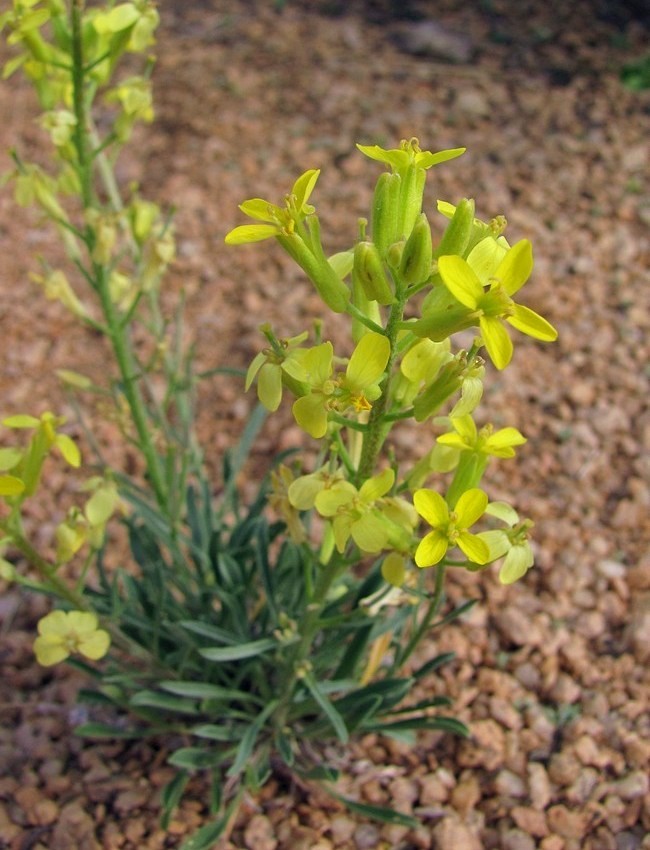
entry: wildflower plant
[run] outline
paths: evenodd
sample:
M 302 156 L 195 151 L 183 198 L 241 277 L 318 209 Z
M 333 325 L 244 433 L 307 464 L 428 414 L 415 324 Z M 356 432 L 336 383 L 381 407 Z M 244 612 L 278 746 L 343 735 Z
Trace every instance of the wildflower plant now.
M 507 584 L 522 577 L 534 562 L 528 534 L 533 524 L 502 501 L 491 502 L 484 479 L 489 463 L 512 457 L 526 439 L 516 428 L 477 424 L 475 417 L 491 367 L 506 369 L 514 353 L 509 327 L 545 342 L 556 338 L 554 327 L 516 298 L 533 271 L 532 245 L 526 240 L 508 244 L 503 215 L 486 222 L 476 218 L 474 200 L 441 201 L 431 216 L 422 209 L 428 172 L 463 155 L 463 147 L 431 153 L 413 137 L 393 149 L 361 144 L 358 151 L 383 167 L 374 191 L 370 221 L 361 219 L 348 251 L 327 255 L 315 206 L 319 169 L 307 169 L 278 203 L 253 197 L 239 208 L 253 223 L 240 224 L 224 237 L 228 246 L 275 239 L 300 267 L 339 327 L 348 327 L 348 345 L 339 349 L 324 333 L 323 315 L 309 329 L 260 326 L 265 343 L 245 375 L 246 390 L 255 386 L 259 401 L 237 445 L 225 456 L 219 487 L 209 480 L 193 424 L 197 381 L 190 353 L 181 346 L 181 313 L 166 317 L 159 301 L 164 273 L 174 257 L 173 223 L 168 215 L 115 178 L 115 164 L 136 123 L 152 121 L 151 56 L 158 14 L 151 0 L 87 4 L 80 0 L 14 0 L 0 18 L 13 52 L 3 76 L 21 71 L 33 85 L 42 107 L 40 123 L 53 148 L 49 170 L 14 153 L 10 179 L 18 204 L 33 206 L 58 233 L 69 258 L 68 268 L 51 268 L 46 259 L 33 281 L 85 326 L 100 334 L 113 356 L 114 373 L 103 386 L 69 369 L 60 374 L 68 390 L 82 398 L 101 398 L 142 462 L 134 475 L 107 466 L 98 445 L 77 505 L 60 517 L 48 552 L 38 552 L 29 538 L 26 505 L 39 494 L 45 463 L 64 462 L 77 470 L 83 461 L 62 417 L 48 413 L 6 411 L 0 461 L 0 578 L 51 596 L 56 608 L 40 621 L 33 649 L 46 667 L 66 659 L 86 671 L 95 684 L 80 695 L 102 713 L 76 731 L 91 737 L 169 735 L 169 761 L 178 771 L 163 793 L 163 823 L 167 823 L 191 776 L 204 771 L 212 781 L 208 805 L 216 817 L 183 845 L 186 850 L 208 848 L 222 834 L 245 789 L 257 790 L 277 766 L 306 778 L 324 778 L 333 794 L 336 770 L 318 763 L 320 741 L 371 732 L 408 738 L 421 728 L 467 733 L 453 714 L 440 714 L 445 697 L 408 701 L 414 686 L 447 660 L 444 655 L 418 665 L 413 654 L 434 629 L 462 614 L 472 603 L 444 612 L 444 579 L 449 569 L 483 570 L 498 562 L 500 580 Z M 278 457 L 249 505 L 241 502 L 235 482 L 265 415 L 285 403 L 318 450 L 315 466 L 305 466 L 300 456 Z M 131 555 L 118 568 L 106 566 L 112 520 L 127 528 Z M 412 824 L 404 814 L 347 800 L 349 805 L 383 820 Z M 392 439 L 394 428 L 419 428 L 413 451 L 400 453 Z M 119 68 L 125 55 L 131 55 L 128 75 Z

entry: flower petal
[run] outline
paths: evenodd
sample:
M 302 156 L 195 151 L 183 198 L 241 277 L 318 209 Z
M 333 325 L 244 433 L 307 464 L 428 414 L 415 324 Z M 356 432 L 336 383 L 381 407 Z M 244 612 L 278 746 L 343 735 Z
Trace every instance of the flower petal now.
M 515 427 L 507 427 L 494 432 L 487 440 L 485 446 L 485 451 L 496 457 L 513 457 L 515 453 L 513 447 L 526 443 L 527 439 Z
M 381 574 L 385 581 L 395 587 L 400 587 L 404 582 L 406 575 L 406 566 L 404 556 L 396 552 L 390 552 L 384 559 L 381 566 Z
M 419 515 L 425 519 L 432 527 L 443 526 L 447 524 L 449 520 L 449 510 L 447 504 L 440 494 L 435 491 L 427 489 L 420 489 L 415 492 L 413 496 L 414 505 Z
M 368 332 L 362 336 L 351 357 L 346 370 L 346 384 L 349 389 L 360 392 L 377 382 L 385 370 L 390 354 L 390 343 L 387 337 L 381 334 L 373 332 Z
M 296 198 L 296 205 L 298 210 L 302 210 L 304 206 L 307 202 L 315 186 L 320 174 L 320 169 L 312 169 L 303 173 L 295 182 L 292 188 L 292 193 Z
M 460 533 L 457 540 L 457 544 L 470 561 L 480 565 L 486 564 L 490 558 L 490 551 L 487 543 L 475 535 L 465 531 Z
M 395 474 L 392 469 L 387 468 L 380 473 L 365 481 L 360 489 L 360 496 L 362 501 L 367 504 L 372 503 L 388 493 L 394 484 Z
M 69 656 L 69 652 L 63 643 L 48 637 L 40 637 L 36 638 L 33 644 L 33 648 L 37 661 L 40 665 L 45 667 L 52 666 L 62 661 Z
M 508 295 L 513 296 L 529 278 L 533 268 L 533 261 L 532 246 L 529 240 L 523 239 L 516 243 L 506 254 L 493 275 L 501 284 Z
M 0 475 L 0 496 L 12 496 L 21 494 L 25 488 L 25 484 L 21 479 L 11 475 Z
M 461 257 L 453 255 L 448 255 L 438 258 L 438 270 L 446 287 L 461 304 L 471 309 L 476 309 L 479 300 L 484 294 L 483 288 L 479 279 L 475 273 Z
M 349 482 L 341 481 L 334 487 L 323 489 L 315 496 L 315 506 L 321 516 L 330 517 L 335 515 L 341 507 L 350 504 L 357 494 L 356 488 Z
M 556 340 L 558 336 L 557 330 L 546 320 L 534 311 L 522 305 L 514 305 L 514 313 L 507 317 L 507 321 L 514 327 L 523 333 L 540 340 L 551 342 Z
M 422 151 L 416 154 L 415 159 L 416 165 L 424 169 L 428 169 L 434 166 L 458 157 L 467 151 L 465 147 L 444 150 L 433 153 L 429 151 Z
M 245 391 L 249 390 L 255 377 L 259 370 L 266 361 L 266 354 L 263 352 L 259 352 L 252 361 L 247 371 L 245 382 Z
M 76 444 L 68 435 L 62 434 L 57 434 L 55 438 L 54 443 L 67 463 L 74 468 L 79 468 L 81 461 L 81 456 L 79 448 Z
M 496 368 L 500 370 L 504 369 L 511 361 L 513 352 L 513 345 L 506 329 L 498 318 L 492 317 L 481 316 L 480 321 L 480 329 L 489 355 Z
M 259 400 L 269 411 L 273 412 L 277 410 L 280 405 L 282 397 L 282 371 L 280 365 L 276 363 L 265 363 L 261 368 L 259 372 L 257 384 L 257 391 Z
M 466 529 L 472 526 L 484 513 L 488 503 L 488 498 L 486 493 L 477 487 L 466 491 L 461 495 L 453 509 L 457 517 L 456 523 L 459 528 Z
M 341 553 L 343 553 L 350 536 L 353 519 L 349 514 L 341 514 L 336 516 L 332 523 L 333 530 L 336 548 Z
M 495 501 L 494 502 L 490 502 L 485 511 L 488 515 L 493 516 L 510 526 L 513 526 L 519 522 L 519 516 L 515 509 L 505 501 Z
M 308 382 L 316 387 L 321 387 L 329 378 L 332 372 L 333 348 L 331 342 L 326 342 L 309 349 L 302 356 L 301 361 L 306 373 Z
M 435 565 L 443 558 L 448 548 L 449 542 L 446 536 L 437 531 L 432 531 L 425 536 L 420 542 L 415 553 L 415 562 L 418 567 L 426 567 Z
M 352 524 L 351 529 L 351 535 L 355 543 L 363 552 L 374 553 L 378 552 L 385 547 L 388 539 L 386 530 L 386 526 L 379 515 L 371 510 L 363 515 Z
M 236 227 L 227 234 L 225 238 L 226 245 L 237 245 L 258 242 L 280 234 L 280 229 L 277 225 L 267 224 L 254 224 L 252 225 L 243 225 Z
M 110 645 L 110 634 L 106 631 L 101 629 L 97 629 L 79 642 L 78 650 L 84 656 L 92 660 L 97 660 L 103 657 L 107 652 Z
M 489 551 L 489 561 L 491 562 L 502 557 L 509 551 L 511 547 L 509 539 L 506 533 L 498 529 L 482 532 L 475 536 L 477 536 L 487 544 Z
M 534 557 L 529 544 L 525 544 L 513 546 L 508 553 L 502 566 L 499 573 L 499 581 L 505 585 L 511 584 L 521 578 L 534 563 Z
M 477 276 L 481 283 L 485 285 L 489 282 L 489 278 L 495 276 L 496 271 L 507 252 L 505 248 L 496 241 L 491 235 L 480 240 L 471 251 L 467 258 L 467 263 Z
M 37 627 L 39 635 L 44 636 L 63 636 L 67 634 L 68 630 L 68 623 L 66 611 L 56 610 L 51 612 L 39 620 Z
M 244 201 L 238 208 L 248 216 L 254 219 L 269 223 L 276 223 L 278 211 L 280 212 L 279 208 L 268 201 L 260 198 L 255 198 Z
M 315 439 L 319 439 L 323 437 L 327 430 L 328 416 L 323 404 L 322 396 L 317 393 L 311 393 L 296 400 L 292 407 L 293 414 L 299 426 Z
M 323 476 L 319 473 L 313 473 L 298 478 L 291 483 L 287 492 L 290 504 L 299 511 L 308 510 L 314 507 L 316 495 L 325 487 Z

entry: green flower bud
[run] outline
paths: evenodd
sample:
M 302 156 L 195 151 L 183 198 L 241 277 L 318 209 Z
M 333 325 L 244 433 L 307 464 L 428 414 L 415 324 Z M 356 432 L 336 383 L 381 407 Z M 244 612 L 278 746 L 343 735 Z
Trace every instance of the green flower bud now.
M 402 255 L 405 247 L 405 240 L 401 240 L 391 245 L 387 254 L 387 263 L 390 268 L 395 271 L 398 271 L 400 267 Z
M 376 301 L 380 304 L 385 305 L 392 304 L 395 300 L 391 285 L 378 249 L 373 242 L 363 241 L 356 244 L 354 252 L 353 279 L 359 281 L 367 298 Z
M 403 174 L 399 203 L 399 236 L 405 238 L 409 237 L 419 214 L 421 213 L 423 196 L 426 179 L 426 173 L 424 169 L 411 163 Z
M 426 214 L 421 213 L 416 222 L 403 250 L 400 265 L 400 274 L 404 281 L 409 284 L 416 285 L 424 282 L 429 278 L 432 268 L 432 242 L 430 226 Z
M 372 230 L 373 240 L 378 249 L 381 256 L 385 257 L 391 245 L 401 238 L 399 223 L 399 204 L 401 184 L 400 174 L 384 172 L 380 176 L 375 187 L 372 211 Z
M 468 490 L 475 488 L 479 486 L 489 460 L 488 456 L 472 452 L 462 452 L 453 478 L 445 497 L 446 502 L 453 508 L 462 494 Z
M 377 301 L 372 299 L 368 299 L 363 286 L 357 275 L 352 274 L 352 304 L 365 316 L 377 324 L 381 326 L 381 315 L 379 305 Z M 360 340 L 369 330 L 367 326 L 357 318 L 352 318 L 352 335 L 353 341 L 357 344 Z
M 475 202 L 471 199 L 461 199 L 444 233 L 440 242 L 433 255 L 436 259 L 441 256 L 452 255 L 464 256 L 471 238 L 474 225 Z
M 425 389 L 414 401 L 414 416 L 417 422 L 422 422 L 435 413 L 462 385 L 462 372 L 466 365 L 463 358 L 456 358 L 443 366 L 434 382 Z

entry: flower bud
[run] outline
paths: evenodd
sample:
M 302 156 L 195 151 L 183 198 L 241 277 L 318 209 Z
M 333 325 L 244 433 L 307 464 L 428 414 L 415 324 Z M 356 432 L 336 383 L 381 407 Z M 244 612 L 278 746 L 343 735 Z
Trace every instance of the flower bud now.
M 435 413 L 445 402 L 452 395 L 459 389 L 462 383 L 462 373 L 466 364 L 460 359 L 455 358 L 443 366 L 434 382 L 425 389 L 414 401 L 414 416 L 417 422 L 422 422 Z
M 356 244 L 354 252 L 353 279 L 359 281 L 367 298 L 383 305 L 388 305 L 394 302 L 394 295 L 382 260 L 377 246 L 373 242 L 363 241 Z
M 409 238 L 416 220 L 422 209 L 422 202 L 426 177 L 426 173 L 424 169 L 411 163 L 403 173 L 399 204 L 399 237 Z
M 385 172 L 380 175 L 375 188 L 372 211 L 372 232 L 373 240 L 379 251 L 381 257 L 385 257 L 391 245 L 402 237 L 399 226 L 399 203 L 401 184 L 400 174 Z
M 463 257 L 468 247 L 474 224 L 475 202 L 471 199 L 462 199 L 457 206 L 453 215 L 433 255 L 436 259 L 441 256 L 450 255 L 457 255 Z
M 424 282 L 430 277 L 432 266 L 432 242 L 430 226 L 426 214 L 421 213 L 416 222 L 403 250 L 400 265 L 400 275 L 407 284 L 416 285 Z

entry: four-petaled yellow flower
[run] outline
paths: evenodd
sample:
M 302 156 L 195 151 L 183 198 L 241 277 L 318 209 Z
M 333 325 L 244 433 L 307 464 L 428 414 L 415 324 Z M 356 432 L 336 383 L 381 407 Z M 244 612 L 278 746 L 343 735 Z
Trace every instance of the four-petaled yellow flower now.
M 458 546 L 471 562 L 482 565 L 488 562 L 490 555 L 489 546 L 476 535 L 467 531 L 484 513 L 488 503 L 488 497 L 481 489 L 475 488 L 463 492 L 452 512 L 441 495 L 431 489 L 418 489 L 414 494 L 415 511 L 431 525 L 432 529 L 420 542 L 415 553 L 415 561 L 418 567 L 430 567 L 440 562 L 450 547 Z
M 56 610 L 42 618 L 38 624 L 39 635 L 34 642 L 33 647 L 38 663 L 44 666 L 51 666 L 64 660 L 75 652 L 93 660 L 98 660 L 107 653 L 110 643 L 110 637 L 107 631 L 98 628 L 98 620 L 96 615 L 90 612 L 74 611 L 67 612 Z
M 390 546 L 408 545 L 416 518 L 411 505 L 399 497 L 387 497 L 396 480 L 393 469 L 385 469 L 380 473 L 368 479 L 357 489 L 352 483 L 345 481 L 334 487 L 320 493 L 316 500 L 316 507 L 321 516 L 331 519 L 336 546 L 339 552 L 343 552 L 350 537 L 362 552 L 374 553 Z
M 293 405 L 293 414 L 300 427 L 317 440 L 326 434 L 329 411 L 343 413 L 350 407 L 359 412 L 371 409 L 371 403 L 381 395 L 378 383 L 386 368 L 390 354 L 390 344 L 388 338 L 379 333 L 369 332 L 360 339 L 350 359 L 345 374 L 333 376 L 333 347 L 329 341 L 307 350 L 301 359 L 301 364 L 305 370 L 310 391 L 296 400 Z
M 505 502 L 491 502 L 486 509 L 486 514 L 496 517 L 507 525 L 508 529 L 496 529 L 480 533 L 481 539 L 488 544 L 490 551 L 490 562 L 505 556 L 499 571 L 499 581 L 505 585 L 511 584 L 523 577 L 529 568 L 533 566 L 534 556 L 529 539 L 529 531 L 533 526 L 533 522 L 527 519 L 521 520 L 515 509 Z
M 446 433 L 437 438 L 437 442 L 461 450 L 501 458 L 507 458 L 514 457 L 515 453 L 514 447 L 525 443 L 526 439 L 519 430 L 513 427 L 507 427 L 494 431 L 492 424 L 487 424 L 478 430 L 470 414 L 458 417 L 451 417 L 451 421 L 454 431 Z
M 419 146 L 418 138 L 412 138 L 408 140 L 402 140 L 398 149 L 384 149 L 377 145 L 365 145 L 357 144 L 358 150 L 369 158 L 379 161 L 391 166 L 392 170 L 398 173 L 405 171 L 411 165 L 426 170 L 434 166 L 455 158 L 463 154 L 467 148 L 450 149 L 437 152 L 422 151 Z
M 554 341 L 557 337 L 557 332 L 551 324 L 531 309 L 515 303 L 512 297 L 530 277 L 533 265 L 532 248 L 529 240 L 521 240 L 506 252 L 493 273 L 489 264 L 470 263 L 471 254 L 467 261 L 458 256 L 450 255 L 440 257 L 438 269 L 443 281 L 454 297 L 466 307 L 475 312 L 488 353 L 494 364 L 500 370 L 506 367 L 512 358 L 513 348 L 509 335 L 502 322 L 503 319 L 522 332 L 542 341 Z
M 289 235 L 295 232 L 296 225 L 306 217 L 314 212 L 314 207 L 307 203 L 319 176 L 320 170 L 312 169 L 303 173 L 295 182 L 290 193 L 285 196 L 285 206 L 281 207 L 263 199 L 257 198 L 246 200 L 239 207 L 242 212 L 261 223 L 236 227 L 225 236 L 226 244 L 235 245 L 261 241 L 279 235 Z

